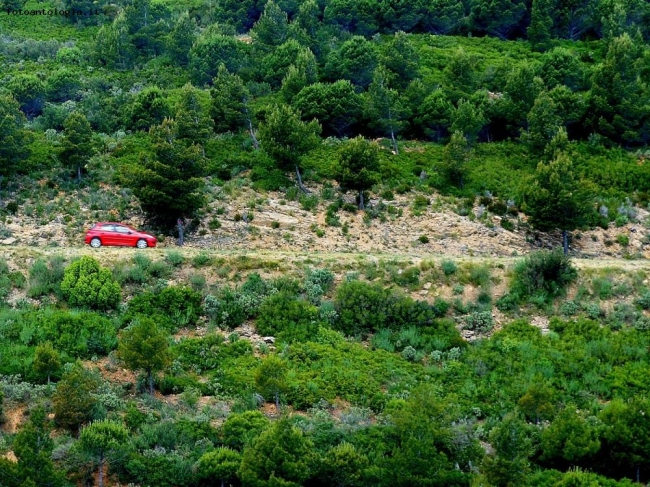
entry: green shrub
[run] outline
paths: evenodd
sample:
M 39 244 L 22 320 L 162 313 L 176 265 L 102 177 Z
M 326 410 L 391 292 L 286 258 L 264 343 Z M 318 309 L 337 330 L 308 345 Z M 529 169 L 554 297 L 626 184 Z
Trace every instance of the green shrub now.
M 569 257 L 564 255 L 561 248 L 551 251 L 540 251 L 532 252 L 515 267 L 513 280 L 510 292 L 521 299 L 536 297 L 545 300 L 551 299 L 564 293 L 568 285 L 576 279 L 577 273 L 571 262 Z
M 334 273 L 327 269 L 309 269 L 306 274 L 306 283 L 307 283 L 319 286 L 323 291 L 324 294 L 330 291 L 334 283 Z
M 446 260 L 441 262 L 441 268 L 446 277 L 453 274 L 457 272 L 457 267 L 455 263 L 452 261 Z
M 173 267 L 177 267 L 181 266 L 184 262 L 185 258 L 180 252 L 176 251 L 169 251 L 168 253 L 167 251 L 165 258 L 169 264 L 173 266 Z
M 318 206 L 319 200 L 316 195 L 300 195 L 299 202 L 303 210 L 308 211 L 314 210 Z
M 430 325 L 435 317 L 439 315 L 442 310 L 431 306 L 427 303 L 422 301 L 416 301 L 411 298 L 400 293 L 394 293 L 377 285 L 355 280 L 344 283 L 338 287 L 335 300 L 335 306 L 338 317 L 334 324 L 334 328 L 348 335 L 357 336 L 364 336 L 368 333 L 384 328 L 397 329 L 410 325 L 419 326 Z
M 32 298 L 36 298 L 41 296 L 59 292 L 61 282 L 64 276 L 64 262 L 62 257 L 56 256 L 50 259 L 49 263 L 42 259 L 37 259 L 34 263 L 29 272 L 29 279 L 28 296 Z
M 192 265 L 197 268 L 200 268 L 205 267 L 211 264 L 212 262 L 212 257 L 206 252 L 201 252 L 192 258 Z
M 509 220 L 505 218 L 502 218 L 500 223 L 501 227 L 508 231 L 514 231 L 514 224 Z
M 267 297 L 260 307 L 259 316 L 255 325 L 259 334 L 275 336 L 281 342 L 289 343 L 297 341 L 302 342 L 309 340 L 317 334 L 319 326 L 319 315 L 318 308 L 305 301 L 285 292 L 280 292 Z
M 611 298 L 613 293 L 613 284 L 610 278 L 594 278 L 592 282 L 592 289 L 593 293 L 601 299 L 604 300 Z
M 408 267 L 400 273 L 399 272 L 394 275 L 393 280 L 397 285 L 402 286 L 415 286 L 419 284 L 420 269 L 416 267 Z
M 490 268 L 486 265 L 471 265 L 469 269 L 469 274 L 468 278 L 470 283 L 472 283 L 476 287 L 484 287 L 490 285 Z
M 465 321 L 464 328 L 480 332 L 487 332 L 491 330 L 494 325 L 492 316 L 491 312 L 487 311 L 482 311 L 478 312 L 475 312 L 465 317 Z
M 146 292 L 135 296 L 128 304 L 128 309 L 124 319 L 127 323 L 140 314 L 153 317 L 162 327 L 176 329 L 182 327 L 194 327 L 203 311 L 201 294 L 187 287 L 177 286 L 168 286 L 158 293 Z
M 423 244 L 429 243 L 429 238 L 425 235 L 421 235 L 418 239 L 419 242 Z
M 561 304 L 560 309 L 561 314 L 565 316 L 573 316 L 578 313 L 580 309 L 579 304 L 574 301 L 568 300 Z
M 105 310 L 115 308 L 121 300 L 121 288 L 108 269 L 100 267 L 99 263 L 91 257 L 85 256 L 66 267 L 61 287 L 61 291 L 65 299 L 73 306 L 85 307 Z
M 595 320 L 601 318 L 603 315 L 603 311 L 597 303 L 593 302 L 590 302 L 583 305 L 583 309 L 589 319 Z
M 635 300 L 635 304 L 641 307 L 642 309 L 646 310 L 650 309 L 650 291 L 645 291 L 640 297 Z
M 619 234 L 616 239 L 617 243 L 622 246 L 626 248 L 629 244 L 629 235 Z

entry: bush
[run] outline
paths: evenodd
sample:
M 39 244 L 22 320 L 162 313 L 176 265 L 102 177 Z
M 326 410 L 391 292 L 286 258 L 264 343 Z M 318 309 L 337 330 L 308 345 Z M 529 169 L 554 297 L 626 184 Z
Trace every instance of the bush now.
M 521 299 L 530 298 L 536 296 L 546 301 L 562 294 L 568 285 L 576 279 L 578 273 L 571 263 L 570 258 L 564 255 L 561 248 L 551 251 L 537 251 L 531 253 L 515 267 L 514 276 L 510 292 Z
M 99 263 L 91 257 L 85 256 L 66 268 L 61 286 L 61 290 L 64 297 L 71 305 L 105 310 L 115 308 L 121 300 L 121 288 L 108 269 L 100 267 Z
M 285 292 L 279 292 L 265 299 L 259 311 L 259 316 L 256 322 L 256 328 L 261 335 L 269 335 L 277 337 L 279 341 L 289 343 L 297 341 L 302 342 L 307 341 L 318 334 L 319 322 L 319 309 L 305 301 Z
M 145 292 L 133 298 L 129 303 L 128 310 L 125 316 L 125 321 L 131 321 L 139 314 L 154 317 L 161 326 L 168 328 L 194 327 L 203 311 L 201 294 L 187 287 L 175 286 L 169 286 L 159 293 Z
M 334 328 L 348 335 L 357 336 L 364 336 L 368 333 L 384 328 L 393 329 L 399 329 L 408 325 L 421 326 L 430 325 L 435 317 L 440 315 L 443 310 L 431 306 L 427 303 L 422 301 L 416 301 L 399 293 L 394 293 L 377 285 L 355 280 L 344 283 L 337 290 L 335 301 L 335 306 L 338 317 L 334 324 Z M 436 303 L 443 309 L 442 303 Z
M 420 269 L 416 267 L 409 267 L 396 274 L 393 279 L 396 284 L 400 286 L 414 286 L 419 284 Z
M 635 300 L 635 304 L 639 306 L 643 309 L 646 310 L 650 309 L 650 291 L 645 291 L 640 297 Z
M 176 251 L 170 251 L 166 254 L 165 258 L 169 264 L 173 266 L 173 267 L 177 267 L 181 266 L 184 262 L 185 258 L 180 252 Z
M 452 261 L 446 260 L 441 263 L 441 268 L 444 274 L 447 276 L 454 274 L 457 270 L 457 268 L 456 264 Z
M 487 311 L 482 311 L 480 312 L 475 312 L 465 317 L 465 327 L 463 328 L 480 332 L 487 332 L 492 329 L 494 324 L 491 312 Z
M 64 262 L 61 257 L 57 256 L 50 259 L 49 264 L 44 259 L 37 259 L 34 263 L 29 272 L 29 280 L 28 297 L 35 298 L 53 293 L 57 294 L 60 290 L 60 285 L 64 275 Z

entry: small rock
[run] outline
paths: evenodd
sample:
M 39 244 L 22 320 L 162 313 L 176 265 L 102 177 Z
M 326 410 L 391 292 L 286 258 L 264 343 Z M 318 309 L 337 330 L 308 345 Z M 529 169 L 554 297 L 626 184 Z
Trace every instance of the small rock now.
M 6 245 L 13 245 L 17 240 L 17 239 L 13 237 L 10 237 L 0 241 L 1 244 Z
M 422 290 L 418 293 L 423 296 L 428 294 L 428 292 L 425 288 L 424 290 Z
M 428 282 L 424 284 L 423 288 L 427 290 L 430 289 L 430 288 L 432 284 L 429 282 Z
M 265 343 L 270 344 L 274 344 L 275 340 L 275 338 L 271 336 L 267 336 L 269 337 L 263 337 L 262 339 Z

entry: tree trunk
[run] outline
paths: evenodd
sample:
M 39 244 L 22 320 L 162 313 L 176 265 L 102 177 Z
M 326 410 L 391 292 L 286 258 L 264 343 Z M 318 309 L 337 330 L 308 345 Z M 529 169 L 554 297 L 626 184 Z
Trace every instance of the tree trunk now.
M 153 396 L 154 394 L 154 390 L 153 375 L 151 370 L 147 370 L 147 375 L 149 386 L 150 395 Z
M 256 137 L 255 132 L 253 128 L 251 120 L 249 116 L 247 120 L 248 121 L 249 129 L 250 134 L 252 139 L 255 150 L 259 150 L 259 143 Z
M 564 255 L 568 255 L 568 237 L 567 230 L 562 230 L 563 245 Z
M 103 453 L 101 453 L 100 456 L 99 464 L 98 479 L 98 487 L 103 487 L 104 485 L 103 477 L 104 457 Z
M 365 210 L 364 198 L 363 194 L 363 190 L 359 190 L 359 204 L 358 208 L 361 210 Z
M 184 226 L 181 218 L 178 218 L 177 223 L 178 230 L 179 236 L 179 246 L 183 246 L 184 244 Z
M 77 183 L 79 184 L 81 181 L 81 168 L 80 164 L 78 164 L 77 169 Z
M 300 189 L 306 194 L 312 193 L 311 192 L 311 191 L 303 185 L 303 184 L 300 172 L 298 165 L 296 165 L 295 168 L 297 179 L 297 183 Z
M 396 155 L 399 155 L 399 150 L 397 142 L 395 138 L 394 131 L 392 125 L 391 126 L 391 139 L 393 147 L 395 151 Z
M 639 483 L 640 483 L 640 465 L 637 465 L 636 468 L 636 482 Z

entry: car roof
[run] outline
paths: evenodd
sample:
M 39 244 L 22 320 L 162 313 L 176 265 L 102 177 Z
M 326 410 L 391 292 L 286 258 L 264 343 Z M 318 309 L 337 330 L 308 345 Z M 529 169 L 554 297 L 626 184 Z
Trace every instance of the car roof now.
M 119 222 L 98 222 L 94 224 L 93 227 L 101 225 L 118 225 L 125 226 L 131 228 L 135 228 L 127 224 Z

